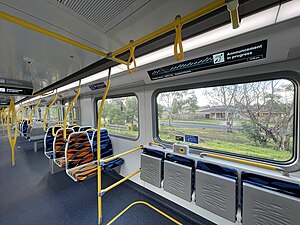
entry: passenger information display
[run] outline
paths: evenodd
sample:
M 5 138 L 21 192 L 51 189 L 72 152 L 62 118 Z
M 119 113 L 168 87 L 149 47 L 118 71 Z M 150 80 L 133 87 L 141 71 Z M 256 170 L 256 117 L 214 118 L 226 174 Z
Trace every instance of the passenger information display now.
M 175 64 L 159 68 L 149 71 L 147 71 L 149 76 L 151 80 L 161 79 L 176 76 L 187 74 L 194 72 L 231 65 L 266 58 L 267 46 L 267 40 L 261 41 L 239 47 L 209 55 L 201 57 Z
M 6 87 L 1 87 L 0 85 L 0 94 L 3 93 L 11 95 L 32 95 L 33 91 L 33 89 L 31 88 L 22 88 Z

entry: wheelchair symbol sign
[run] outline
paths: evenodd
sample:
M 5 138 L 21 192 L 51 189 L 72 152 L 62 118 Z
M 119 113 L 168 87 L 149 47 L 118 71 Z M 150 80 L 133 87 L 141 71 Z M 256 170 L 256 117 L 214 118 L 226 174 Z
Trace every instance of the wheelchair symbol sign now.
M 224 53 L 223 52 L 218 54 L 213 55 L 214 64 L 216 64 L 220 63 L 225 62 Z

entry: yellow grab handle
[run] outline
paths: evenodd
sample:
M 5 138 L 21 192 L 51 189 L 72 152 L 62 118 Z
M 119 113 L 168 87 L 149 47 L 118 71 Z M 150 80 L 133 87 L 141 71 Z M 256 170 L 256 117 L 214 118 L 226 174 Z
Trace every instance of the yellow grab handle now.
M 35 112 L 35 111 L 39 105 L 41 101 L 41 97 L 38 101 L 39 102 L 35 105 L 37 106 L 34 106 L 31 112 L 29 120 L 29 126 L 33 125 L 32 124 L 32 118 Z
M 231 21 L 233 29 L 237 29 L 239 26 L 239 16 L 238 12 L 239 2 L 238 0 L 227 0 L 226 2 L 228 11 L 230 12 Z
M 174 55 L 176 60 L 179 61 L 183 59 L 184 57 L 184 53 L 183 49 L 182 38 L 181 34 L 182 28 L 183 24 L 182 26 L 181 16 L 176 16 L 174 23 L 175 31 L 176 31 L 176 35 L 174 43 Z M 180 52 L 178 55 L 178 47 Z
M 54 131 L 55 131 L 55 127 L 61 126 L 62 128 L 63 126 L 63 124 L 56 124 L 52 126 L 52 136 L 55 137 L 56 135 Z
M 66 132 L 67 122 L 67 118 L 71 108 L 73 107 L 73 105 L 79 96 L 80 95 L 81 87 L 80 88 L 81 84 L 81 81 L 79 81 L 79 85 L 78 88 L 77 93 L 69 105 L 65 114 L 64 119 L 63 128 L 63 132 L 64 140 L 68 139 L 67 138 L 66 136 L 67 136 Z
M 272 170 L 284 171 L 284 169 L 279 167 L 274 166 L 261 163 L 249 161 L 247 160 L 239 159 L 226 156 L 219 155 L 208 153 L 201 153 L 200 156 L 201 157 L 203 158 L 205 156 L 214 158 L 221 159 L 234 162 L 245 164 L 262 168 Z
M 127 69 L 130 74 L 132 74 L 136 72 L 137 71 L 137 67 L 134 53 L 135 49 L 134 42 L 132 39 L 129 44 L 130 55 L 129 56 L 127 63 Z M 130 68 L 130 65 L 132 61 L 134 65 L 133 72 Z
M 44 131 L 46 131 L 46 127 L 47 115 L 51 107 L 56 101 L 57 97 L 57 93 L 56 93 L 52 101 L 48 106 L 48 108 L 47 106 L 43 117 L 43 127 Z
M 8 111 L 8 118 L 6 122 L 7 122 L 7 126 L 8 138 L 10 144 L 12 155 L 12 166 L 15 166 L 15 147 L 17 139 L 18 129 L 17 118 L 16 114 L 15 105 L 13 100 L 11 97 L 10 105 Z M 10 123 L 14 121 L 15 123 L 15 127 L 14 138 L 11 137 L 11 133 L 10 128 L 11 130 Z M 12 113 L 11 119 L 9 118 L 11 113 Z

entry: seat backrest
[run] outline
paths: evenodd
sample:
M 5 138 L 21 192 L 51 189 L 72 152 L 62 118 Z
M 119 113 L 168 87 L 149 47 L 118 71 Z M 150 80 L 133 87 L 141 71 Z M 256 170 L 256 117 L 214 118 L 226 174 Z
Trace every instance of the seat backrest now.
M 91 142 L 92 144 L 92 140 L 95 130 L 91 129 L 90 129 L 86 130 L 86 131 Z
M 92 126 L 82 126 L 81 128 L 80 126 L 79 132 L 84 131 L 85 131 L 92 128 Z
M 101 158 L 103 158 L 109 156 L 113 154 L 112 143 L 108 133 L 107 129 L 103 128 L 100 132 L 101 137 L 100 147 L 101 145 Z M 93 135 L 92 142 L 92 144 L 94 156 L 95 160 L 97 157 L 97 131 L 95 131 Z
M 23 136 L 27 136 L 28 122 L 26 119 L 23 123 L 22 128 L 22 132 Z
M 66 145 L 65 152 L 66 157 L 67 161 L 66 165 L 66 169 L 70 169 L 90 162 L 94 161 L 93 153 L 92 148 L 87 132 L 83 131 L 84 132 L 75 132 L 69 135 L 68 141 Z
M 76 125 L 72 127 L 71 127 L 74 131 L 75 132 L 79 132 L 81 127 L 77 125 Z
M 52 126 L 50 126 L 47 130 L 44 137 L 44 153 L 51 152 L 53 151 L 53 147 L 54 137 L 52 134 Z M 58 126 L 54 128 L 54 131 L 55 133 L 60 129 L 62 128 Z
M 65 151 L 66 141 L 64 139 L 63 134 L 63 130 L 62 128 L 58 130 L 57 129 L 56 135 L 54 139 L 53 146 L 53 157 L 56 158 L 60 158 L 65 156 Z M 70 128 L 67 128 L 66 131 L 66 137 L 68 140 L 69 135 L 74 132 L 74 130 Z

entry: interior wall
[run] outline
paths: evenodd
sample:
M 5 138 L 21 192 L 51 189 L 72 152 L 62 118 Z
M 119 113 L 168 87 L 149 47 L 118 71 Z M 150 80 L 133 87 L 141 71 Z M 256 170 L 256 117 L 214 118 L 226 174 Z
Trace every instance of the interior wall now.
M 83 126 L 88 125 L 93 125 L 94 123 L 94 106 L 91 97 L 86 96 L 86 97 L 81 98 L 79 99 L 80 107 L 80 115 L 81 123 L 79 123 Z

